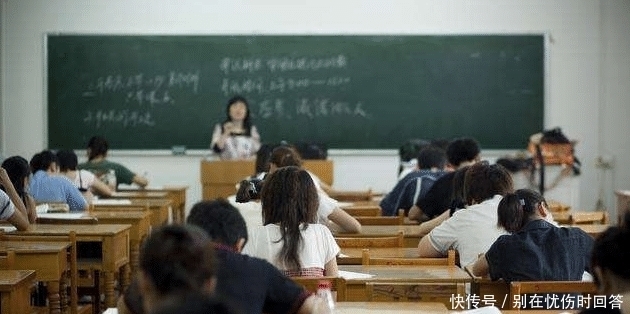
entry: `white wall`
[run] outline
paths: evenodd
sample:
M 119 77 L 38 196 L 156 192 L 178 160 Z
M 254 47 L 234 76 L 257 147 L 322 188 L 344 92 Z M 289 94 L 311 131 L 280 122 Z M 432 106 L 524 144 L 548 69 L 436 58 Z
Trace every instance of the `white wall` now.
M 27 0 L 13 1 L 3 0 L 0 21 L 1 96 L 0 150 L 6 155 L 18 154 L 29 157 L 45 147 L 47 139 L 43 39 L 46 33 L 215 34 L 287 33 L 292 34 L 403 34 L 484 33 L 544 33 L 549 35 L 546 89 L 545 127 L 561 126 L 569 136 L 578 140 L 577 154 L 583 161 L 583 173 L 576 188 L 579 192 L 579 201 L 574 207 L 593 209 L 597 196 L 598 173 L 593 161 L 601 153 L 614 157 L 616 166 L 605 179 L 607 206 L 613 207 L 612 188 L 630 188 L 630 176 L 625 165 L 630 163 L 627 120 L 630 84 L 628 59 L 630 42 L 628 0 L 530 0 L 454 0 L 440 1 L 400 0 L 323 0 L 302 4 L 286 0 L 249 1 L 223 0 L 212 1 L 156 0 Z M 336 188 L 349 189 L 371 187 L 378 191 L 388 190 L 395 180 L 396 162 L 395 151 L 365 152 L 357 157 L 342 151 L 331 154 L 336 166 L 335 182 Z M 139 156 L 117 155 L 111 156 L 139 171 L 148 170 L 157 184 L 167 183 L 169 179 L 184 180 L 198 186 L 198 157 Z M 200 187 L 191 187 L 191 201 L 200 198 Z

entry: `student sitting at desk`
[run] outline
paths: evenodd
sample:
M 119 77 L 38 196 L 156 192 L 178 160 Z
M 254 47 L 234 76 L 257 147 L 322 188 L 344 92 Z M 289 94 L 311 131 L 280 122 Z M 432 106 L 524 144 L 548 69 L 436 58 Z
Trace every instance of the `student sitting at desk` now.
M 485 252 L 500 235 L 505 234 L 505 230 L 497 226 L 497 209 L 502 196 L 513 191 L 513 184 L 511 176 L 505 168 L 499 165 L 489 165 L 485 162 L 479 162 L 469 167 L 465 174 L 465 197 L 466 209 L 457 211 L 448 219 L 435 228 L 426 236 L 422 237 L 418 245 L 419 257 L 443 257 L 447 255 L 449 249 L 456 249 L 459 253 L 461 267 L 466 266 L 474 262 L 479 254 Z
M 327 226 L 316 224 L 318 196 L 314 183 L 308 172 L 297 167 L 290 166 L 277 169 L 269 174 L 264 183 L 261 194 L 261 200 L 263 211 L 263 226 L 256 229 L 249 242 L 243 249 L 243 253 L 265 259 L 274 265 L 288 276 L 337 276 L 337 269 L 336 256 L 340 250 Z
M 484 276 L 489 275 L 492 280 L 502 279 L 507 282 L 516 281 L 542 281 L 547 280 L 570 281 L 577 281 L 582 280 L 584 272 L 590 270 L 589 261 L 594 242 L 593 238 L 578 228 L 561 228 L 556 225 L 547 207 L 545 199 L 537 192 L 526 189 L 521 189 L 505 195 L 498 205 L 498 224 L 511 234 L 499 236 L 485 254 L 481 255 L 472 266 L 472 273 L 477 276 Z
M 30 164 L 33 174 L 29 187 L 31 193 L 36 202 L 40 203 L 47 202 L 59 202 L 68 204 L 70 211 L 84 211 L 88 209 L 88 203 L 79 191 L 68 178 L 59 174 L 57 159 L 56 155 L 49 150 L 45 150 L 37 154 L 31 159 Z
M 0 187 L 3 187 L 0 191 L 0 220 L 5 220 L 17 228 L 17 230 L 27 230 L 29 227 L 29 221 L 27 215 L 26 209 L 23 203 L 15 189 L 5 169 L 0 167 Z
M 443 170 L 446 164 L 446 155 L 444 150 L 438 147 L 429 145 L 420 150 L 416 158 L 417 162 L 417 170 L 411 172 L 402 179 L 398 181 L 394 188 L 386 195 L 380 203 L 381 211 L 381 216 L 394 216 L 398 215 L 398 210 L 403 209 L 407 215 L 411 207 L 416 203 L 418 199 L 424 196 L 436 180 L 446 173 Z
M 78 160 L 77 155 L 71 150 L 62 150 L 57 152 L 58 161 L 61 174 L 67 177 L 82 193 L 87 200 L 91 201 L 94 194 L 107 197 L 112 196 L 114 192 L 110 187 L 99 179 L 91 172 L 83 169 L 77 171 Z
M 29 185 L 31 170 L 28 161 L 24 158 L 20 156 L 13 156 L 6 159 L 2 162 L 2 166 L 5 170 L 18 195 L 25 207 L 28 217 L 29 223 L 35 223 L 37 218 L 36 207 L 35 201 L 30 193 L 28 193 L 27 188 Z M 7 189 L 3 187 L 2 190 L 7 192 Z
M 108 184 L 111 189 L 115 190 L 119 184 L 135 184 L 141 187 L 144 187 L 148 185 L 148 179 L 140 175 L 136 174 L 124 166 L 118 163 L 112 162 L 106 159 L 109 147 L 109 145 L 105 138 L 98 136 L 93 136 L 88 142 L 87 152 L 88 156 L 88 161 L 78 165 L 78 169 L 83 169 L 91 171 L 100 179 Z M 115 182 L 108 182 L 112 180 L 104 180 L 105 176 L 113 169 L 115 176 Z

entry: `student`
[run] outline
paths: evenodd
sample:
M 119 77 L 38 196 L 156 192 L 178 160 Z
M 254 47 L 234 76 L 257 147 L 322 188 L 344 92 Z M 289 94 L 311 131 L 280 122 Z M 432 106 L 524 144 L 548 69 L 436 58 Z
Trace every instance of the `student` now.
M 2 168 L 4 168 L 19 197 L 26 208 L 29 223 L 35 223 L 37 218 L 36 207 L 35 201 L 30 193 L 28 193 L 27 189 L 30 180 L 31 170 L 27 160 L 20 156 L 13 156 L 6 159 L 2 162 Z M 6 188 L 2 187 L 3 191 L 7 192 Z
M 426 236 L 422 237 L 418 245 L 419 257 L 441 257 L 446 256 L 449 249 L 456 249 L 459 253 L 461 266 L 464 267 L 474 262 L 480 253 L 485 253 L 492 244 L 500 235 L 505 234 L 505 230 L 497 226 L 497 208 L 502 196 L 513 191 L 513 184 L 512 179 L 508 171 L 500 165 L 488 165 L 485 161 L 471 165 L 465 174 L 464 200 L 467 206 L 465 210 L 456 211 L 451 217 L 436 227 Z
M 29 229 L 29 222 L 27 212 L 25 207 L 14 187 L 5 169 L 0 167 L 0 186 L 3 188 L 0 191 L 0 220 L 5 220 L 17 228 L 16 229 L 21 231 Z
M 452 182 L 454 174 L 450 173 L 442 176 L 437 180 L 423 197 L 419 198 L 415 205 L 409 211 L 408 217 L 412 220 L 423 221 L 437 217 L 449 208 L 450 204 L 450 196 L 452 192 L 453 182 Z M 465 166 L 473 164 L 479 161 L 480 157 L 480 150 L 478 142 L 474 139 L 470 138 L 457 138 L 450 142 L 446 150 L 447 160 L 448 160 L 447 171 L 453 171 Z
M 86 211 L 88 208 L 88 203 L 77 188 L 75 187 L 69 179 L 59 174 L 57 159 L 56 155 L 49 150 L 45 150 L 37 154 L 31 159 L 30 164 L 33 174 L 32 178 L 29 185 L 29 189 L 35 201 L 40 203 L 47 202 L 62 202 L 68 204 L 70 211 Z
M 83 169 L 77 171 L 78 160 L 77 155 L 71 150 L 62 150 L 57 152 L 57 156 L 59 164 L 60 173 L 68 178 L 82 193 L 87 200 L 91 200 L 94 194 L 101 196 L 110 197 L 114 193 L 110 187 L 99 179 L 91 172 Z
M 353 217 L 340 208 L 337 201 L 328 196 L 321 186 L 320 180 L 313 174 L 307 171 L 312 180 L 315 185 L 318 196 L 319 205 L 317 209 L 317 222 L 328 225 L 334 229 L 341 229 L 341 231 L 351 233 L 360 233 L 361 229 L 361 224 Z M 292 147 L 286 145 L 282 145 L 273 149 L 270 158 L 270 172 L 274 172 L 278 168 L 289 166 L 302 167 L 302 161 L 298 152 Z
M 246 99 L 240 96 L 235 96 L 228 100 L 226 110 L 227 116 L 226 120 L 222 123 L 215 125 L 210 146 L 215 153 L 219 154 L 221 159 L 230 160 L 249 159 L 253 157 L 260 147 L 260 135 L 256 127 L 252 124 L 249 109 L 249 105 Z
M 630 302 L 628 302 L 630 295 L 630 257 L 630 231 L 627 226 L 630 226 L 630 213 L 626 213 L 624 217 L 625 226 L 620 226 L 610 227 L 595 240 L 591 258 L 591 267 L 594 281 L 598 288 L 598 294 L 606 297 L 606 308 L 593 308 L 581 311 L 580 314 L 589 314 L 608 313 L 613 314 L 630 313 Z
M 492 280 L 502 279 L 507 282 L 518 281 L 541 281 L 545 280 L 572 281 L 582 280 L 584 272 L 590 270 L 589 261 L 594 242 L 593 238 L 579 228 L 561 228 L 556 225 L 548 209 L 545 199 L 537 192 L 526 189 L 520 189 L 503 197 L 498 206 L 498 225 L 511 234 L 500 236 L 492 245 L 485 254 L 481 255 L 471 267 L 472 273 L 477 276 L 485 276 L 489 275 Z
M 218 263 L 216 295 L 238 306 L 242 313 L 268 313 L 272 314 L 291 313 L 311 313 L 317 302 L 316 296 L 303 289 L 281 273 L 276 267 L 264 260 L 248 256 L 240 253 L 248 238 L 247 229 L 243 218 L 237 209 L 224 200 L 219 199 L 212 201 L 202 201 L 193 206 L 187 219 L 187 223 L 198 226 L 207 232 L 213 241 Z
M 109 145 L 105 138 L 98 136 L 93 136 L 88 142 L 87 147 L 88 161 L 78 165 L 78 169 L 84 169 L 92 172 L 101 180 L 109 185 L 112 190 L 115 190 L 119 184 L 135 184 L 141 187 L 144 187 L 148 185 L 148 179 L 135 173 L 134 173 L 124 166 L 118 163 L 112 162 L 106 159 L 109 147 Z M 110 182 L 103 177 L 108 174 L 110 170 L 114 170 L 116 181 L 115 182 Z
M 215 279 L 216 263 L 213 249 L 209 238 L 204 231 L 193 226 L 175 225 L 165 225 L 153 231 L 144 242 L 140 251 L 140 269 L 133 281 L 118 302 L 118 313 L 123 314 L 140 314 L 149 313 L 162 302 L 171 298 L 192 293 L 200 293 L 211 295 L 215 288 Z
M 272 171 L 265 180 L 261 194 L 264 226 L 257 228 L 250 241 L 243 249 L 243 253 L 267 260 L 288 276 L 336 276 L 338 272 L 337 268 L 336 257 L 340 250 L 328 228 L 316 223 L 318 197 L 316 188 L 310 176 L 306 171 L 294 166 L 289 166 Z
M 404 209 L 407 216 L 410 208 L 417 202 L 418 198 L 423 197 L 437 179 L 445 174 L 444 169 L 446 162 L 446 155 L 444 149 L 429 145 L 419 151 L 416 158 L 417 162 L 417 170 L 408 173 L 403 179 L 399 180 L 393 189 L 380 201 L 381 213 L 382 216 L 396 216 L 399 209 Z

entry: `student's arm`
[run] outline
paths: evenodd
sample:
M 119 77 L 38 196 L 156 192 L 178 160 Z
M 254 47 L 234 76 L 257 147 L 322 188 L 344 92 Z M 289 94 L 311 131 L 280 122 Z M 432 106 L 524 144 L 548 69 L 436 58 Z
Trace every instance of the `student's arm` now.
M 26 194 L 25 201 L 26 199 L 26 207 L 27 211 L 28 219 L 30 223 L 35 223 L 37 218 L 36 207 L 36 203 L 34 199 L 30 194 Z
M 439 226 L 442 222 L 446 220 L 450 217 L 449 212 L 450 211 L 446 211 L 439 216 L 438 216 L 430 220 L 424 222 L 419 225 L 419 235 L 424 236 L 431 232 L 435 227 Z
M 322 313 L 321 309 L 326 305 L 324 302 L 323 298 L 320 298 L 313 294 L 310 294 L 304 301 L 300 307 L 297 312 L 297 314 L 303 314 Z
M 473 263 L 471 267 L 469 267 L 470 272 L 475 276 L 480 277 L 484 277 L 488 275 L 489 273 L 489 267 L 488 262 L 485 256 L 485 254 L 480 254 L 477 260 Z
M 361 225 L 356 218 L 353 217 L 337 206 L 332 212 L 332 213 L 328 215 L 328 219 L 337 225 L 342 231 L 350 233 L 361 233 Z
M 134 174 L 132 181 L 134 183 L 142 188 L 146 187 L 148 184 L 149 183 L 147 178 L 144 177 L 136 174 Z
M 422 237 L 418 245 L 418 251 L 419 257 L 443 257 L 444 255 L 440 252 L 434 248 L 429 239 L 429 235 Z
M 0 184 L 5 188 L 9 203 L 7 206 L 13 206 L 15 209 L 12 215 L 6 219 L 10 223 L 14 226 L 20 231 L 29 229 L 29 224 L 27 211 L 25 205 L 17 193 L 5 169 L 0 167 Z
M 97 177 L 94 174 L 91 186 L 91 192 L 97 195 L 106 197 L 110 197 L 114 194 L 114 190 L 111 189 L 109 185 L 106 184 Z M 82 170 L 77 170 L 80 171 Z
M 436 227 L 427 235 L 422 237 L 418 245 L 418 252 L 420 257 L 442 257 L 446 256 L 449 249 L 453 248 L 457 241 L 457 222 L 452 218 L 445 221 Z

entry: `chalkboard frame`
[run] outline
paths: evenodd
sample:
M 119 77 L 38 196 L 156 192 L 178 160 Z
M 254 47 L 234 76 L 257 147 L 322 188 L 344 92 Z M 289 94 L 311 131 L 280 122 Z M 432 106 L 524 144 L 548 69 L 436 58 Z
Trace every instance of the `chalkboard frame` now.
M 45 82 L 44 87 L 45 92 L 44 97 L 45 106 L 44 110 L 48 119 L 45 122 L 48 137 L 47 140 L 48 146 L 52 148 L 83 148 L 84 144 L 59 145 L 59 143 L 52 143 L 50 139 L 51 129 L 49 117 L 50 105 L 48 91 L 50 78 L 49 73 L 49 60 L 48 41 L 50 36 L 82 36 L 129 37 L 194 37 L 198 36 L 205 37 L 252 37 L 295 36 L 300 37 L 323 36 L 346 36 L 350 37 L 355 36 L 380 37 L 384 36 L 403 37 L 426 36 L 446 37 L 469 36 L 534 36 L 541 37 L 542 45 L 542 105 L 541 120 L 536 122 L 540 125 L 537 131 L 542 129 L 545 124 L 548 99 L 548 87 L 549 81 L 548 79 L 549 67 L 548 49 L 549 37 L 547 33 L 457 33 L 435 34 L 342 34 L 335 35 L 327 34 L 260 34 L 256 35 L 248 34 L 147 34 L 111 33 L 107 34 L 101 33 L 97 34 L 91 33 L 47 33 L 44 37 L 45 46 L 44 53 L 45 57 L 44 78 Z M 184 146 L 193 151 L 198 151 L 204 149 L 205 147 L 193 145 L 186 145 L 187 143 L 176 142 L 166 144 L 162 146 L 149 148 L 129 146 L 121 146 L 111 145 L 120 150 L 135 150 L 139 151 L 156 150 L 165 150 L 170 149 L 175 146 Z M 352 150 L 356 151 L 367 150 L 385 150 L 397 148 L 405 139 L 401 139 L 400 142 L 393 143 L 387 147 L 379 146 L 356 147 L 346 146 L 339 146 L 334 143 L 327 143 L 334 150 Z M 521 149 L 523 146 L 495 147 L 482 142 L 482 147 L 488 147 L 493 150 L 504 150 Z M 211 132 L 206 131 L 208 139 Z M 86 134 L 86 139 L 93 134 Z

